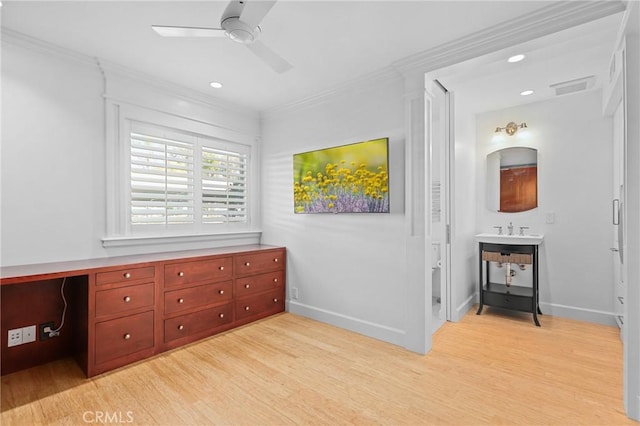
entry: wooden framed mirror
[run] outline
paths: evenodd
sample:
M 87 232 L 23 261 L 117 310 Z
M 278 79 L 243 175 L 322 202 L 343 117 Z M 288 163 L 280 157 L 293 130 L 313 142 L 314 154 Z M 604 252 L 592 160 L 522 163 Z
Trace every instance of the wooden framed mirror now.
M 537 176 L 538 162 L 536 149 L 523 147 L 510 147 L 492 153 L 487 156 L 487 182 L 488 208 L 494 211 L 506 213 L 511 213 L 527 211 L 538 207 L 538 193 Z

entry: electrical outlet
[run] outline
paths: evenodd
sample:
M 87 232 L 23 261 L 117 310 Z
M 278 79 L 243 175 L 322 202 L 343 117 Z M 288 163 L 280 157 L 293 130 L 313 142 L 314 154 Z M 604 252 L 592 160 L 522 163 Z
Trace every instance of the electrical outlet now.
M 15 346 L 20 345 L 24 342 L 22 342 L 23 335 L 22 328 L 17 328 L 19 329 L 13 329 L 8 331 L 8 347 L 12 347 Z
M 292 290 L 292 298 L 295 300 L 297 300 L 299 296 L 298 288 L 297 287 L 293 287 Z
M 37 326 L 33 325 L 32 326 L 24 327 L 22 329 L 22 344 L 26 343 L 35 342 L 36 340 L 36 327 Z
M 39 325 L 39 339 L 40 341 L 44 341 L 50 339 L 51 337 L 49 334 L 50 331 L 54 329 L 54 322 L 48 322 Z

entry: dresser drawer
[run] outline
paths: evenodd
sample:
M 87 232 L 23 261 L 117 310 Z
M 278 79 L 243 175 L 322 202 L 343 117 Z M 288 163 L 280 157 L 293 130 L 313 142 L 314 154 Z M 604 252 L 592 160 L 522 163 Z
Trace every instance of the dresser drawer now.
M 226 281 L 224 282 L 216 283 L 205 285 L 170 291 L 165 293 L 164 298 L 164 310 L 165 314 L 169 314 L 215 303 L 219 304 L 229 302 L 232 298 L 232 281 Z
M 150 267 L 134 268 L 123 269 L 115 271 L 105 272 L 100 272 L 96 274 L 96 284 L 99 285 L 117 283 L 125 283 L 143 279 L 152 280 L 155 275 L 155 267 L 151 266 Z
M 206 330 L 212 329 L 232 322 L 232 303 L 228 304 L 168 319 L 164 321 L 164 341 L 167 343 L 173 340 L 190 336 Z
M 266 272 L 276 270 L 284 270 L 285 264 L 284 250 L 273 250 L 273 251 L 249 254 L 239 254 L 234 257 L 234 266 L 236 275 L 248 275 Z
M 185 286 L 194 283 L 205 281 L 213 282 L 214 281 L 222 281 L 231 279 L 233 273 L 232 268 L 232 257 L 221 257 L 208 260 L 195 261 L 172 264 L 166 264 L 164 270 L 165 288 Z
M 236 297 L 241 297 L 284 287 L 284 271 L 277 271 L 268 273 L 235 279 L 234 293 Z
M 236 320 L 240 320 L 246 318 L 260 315 L 268 313 L 275 313 L 284 310 L 284 296 L 283 291 L 278 290 L 271 292 L 244 298 L 235 301 L 235 306 Z
M 154 303 L 154 283 L 145 284 L 122 287 L 108 290 L 97 291 L 95 295 L 95 317 L 100 317 L 115 314 L 124 313 L 146 307 L 152 307 Z
M 98 364 L 143 350 L 154 346 L 154 316 L 152 311 L 142 313 L 99 323 L 95 327 L 95 363 Z

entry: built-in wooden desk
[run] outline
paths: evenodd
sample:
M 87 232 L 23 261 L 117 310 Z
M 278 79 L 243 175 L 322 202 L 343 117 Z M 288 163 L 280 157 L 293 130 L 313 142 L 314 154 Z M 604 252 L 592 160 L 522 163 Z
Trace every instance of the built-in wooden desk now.
M 284 310 L 286 271 L 286 248 L 261 245 L 245 245 L 232 247 L 18 266 L 0 268 L 2 355 L 1 371 L 5 374 L 71 355 L 75 356 L 86 375 L 90 377 L 279 312 Z M 34 342 L 8 348 L 8 330 L 54 322 L 54 329 L 60 326 L 64 305 L 62 292 L 68 305 L 64 325 L 58 337 L 42 340 L 38 336 Z

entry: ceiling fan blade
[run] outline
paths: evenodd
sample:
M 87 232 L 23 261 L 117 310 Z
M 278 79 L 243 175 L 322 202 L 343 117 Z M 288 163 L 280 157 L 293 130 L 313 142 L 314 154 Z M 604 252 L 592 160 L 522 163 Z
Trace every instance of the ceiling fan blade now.
M 242 13 L 245 6 L 246 0 L 231 0 L 225 9 L 221 17 L 221 22 L 230 17 L 234 17 L 239 18 Z
M 176 26 L 170 26 L 152 25 L 152 29 L 158 34 L 164 37 L 221 37 L 225 36 L 225 30 L 218 28 L 190 27 Z
M 261 59 L 275 71 L 278 73 L 283 73 L 289 70 L 294 67 L 290 63 L 280 56 L 275 52 L 259 41 L 257 41 L 251 44 L 246 44 L 247 48 L 253 52 L 257 56 Z
M 240 16 L 240 19 L 247 24 L 252 28 L 254 28 L 258 26 L 266 15 L 276 2 L 276 0 L 254 1 L 246 0 L 244 7 Z

